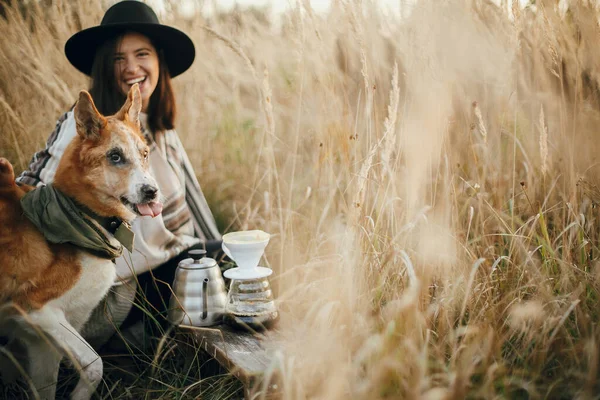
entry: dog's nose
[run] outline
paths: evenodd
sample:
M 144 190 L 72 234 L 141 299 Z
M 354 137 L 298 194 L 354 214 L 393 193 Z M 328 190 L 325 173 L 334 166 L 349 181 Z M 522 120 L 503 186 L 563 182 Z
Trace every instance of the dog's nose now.
M 144 200 L 153 200 L 156 196 L 157 191 L 159 190 L 155 187 L 147 184 L 143 184 L 141 188 L 141 193 L 143 194 Z

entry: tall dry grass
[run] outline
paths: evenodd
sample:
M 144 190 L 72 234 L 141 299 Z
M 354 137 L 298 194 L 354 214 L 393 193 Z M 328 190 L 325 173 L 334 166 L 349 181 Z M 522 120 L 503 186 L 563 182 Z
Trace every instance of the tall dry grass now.
M 566 10 L 549 0 L 522 9 L 507 1 L 502 9 L 485 0 L 421 0 L 404 19 L 387 14 L 371 2 L 336 1 L 328 15 L 317 15 L 304 0 L 275 24 L 259 11 L 235 11 L 206 18 L 180 16 L 176 1 L 162 19 L 192 35 L 199 56 L 190 71 L 175 80 L 179 106 L 178 128 L 209 200 L 224 229 L 261 228 L 275 235 L 266 252 L 281 312 L 281 342 L 270 373 L 279 380 L 285 398 L 415 398 L 438 399 L 486 398 L 595 398 L 598 392 L 599 334 L 597 330 L 600 275 L 598 239 L 597 130 L 600 120 L 599 9 L 590 2 L 569 2 Z M 63 43 L 76 29 L 97 24 L 103 9 L 94 0 L 56 1 L 49 7 L 29 7 L 26 18 L 11 9 L 0 23 L 0 117 L 2 153 L 21 169 L 52 129 L 56 119 L 88 82 L 69 65 L 62 53 Z

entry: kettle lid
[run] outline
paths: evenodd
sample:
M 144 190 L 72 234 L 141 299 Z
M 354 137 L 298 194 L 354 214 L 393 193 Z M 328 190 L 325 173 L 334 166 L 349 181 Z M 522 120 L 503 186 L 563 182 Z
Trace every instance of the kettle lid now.
M 216 260 L 205 256 L 206 250 L 195 249 L 193 250 L 189 250 L 188 255 L 192 258 L 187 258 L 183 260 L 179 263 L 179 267 L 187 269 L 199 269 L 210 268 L 216 266 L 217 264 Z

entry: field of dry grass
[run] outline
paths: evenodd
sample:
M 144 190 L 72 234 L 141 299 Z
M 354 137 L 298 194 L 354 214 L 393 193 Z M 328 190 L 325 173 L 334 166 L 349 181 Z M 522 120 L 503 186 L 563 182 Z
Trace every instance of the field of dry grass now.
M 412 399 L 512 398 L 533 399 L 593 399 L 599 394 L 600 334 L 598 330 L 600 277 L 598 162 L 600 114 L 600 9 L 588 1 L 570 1 L 568 9 L 560 9 L 555 0 L 539 0 L 524 9 L 506 4 L 506 11 L 485 0 L 421 0 L 404 20 L 382 12 L 370 2 L 336 1 L 328 15 L 318 15 L 305 2 L 284 16 L 280 27 L 259 12 L 237 11 L 208 18 L 179 16 L 176 5 L 162 20 L 191 34 L 199 54 L 191 70 L 175 80 L 179 107 L 178 128 L 209 200 L 224 230 L 258 228 L 274 234 L 266 253 L 282 317 L 280 327 L 284 342 L 272 370 L 282 383 L 284 398 L 359 399 L 393 398 Z M 63 43 L 75 30 L 97 24 L 104 8 L 93 0 L 59 1 L 46 8 L 30 7 L 26 19 L 9 9 L 0 23 L 0 152 L 21 170 L 50 133 L 57 118 L 89 83 L 63 57 Z M 186 388 L 174 380 L 165 382 L 164 398 L 177 398 Z M 121 394 L 104 389 L 105 398 L 120 398 Z

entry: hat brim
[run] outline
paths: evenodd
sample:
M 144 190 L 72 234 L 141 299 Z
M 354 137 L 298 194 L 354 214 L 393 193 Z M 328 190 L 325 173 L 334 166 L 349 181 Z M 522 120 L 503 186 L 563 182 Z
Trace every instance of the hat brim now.
M 188 69 L 192 64 L 195 58 L 195 48 L 191 39 L 184 32 L 169 26 L 152 23 L 128 23 L 126 24 L 108 24 L 92 27 L 81 31 L 73 35 L 65 44 L 65 55 L 74 67 L 86 75 L 91 75 L 92 67 L 97 50 L 106 41 L 129 31 L 138 32 L 150 38 L 154 44 L 163 50 L 166 63 L 172 78 L 179 75 Z

